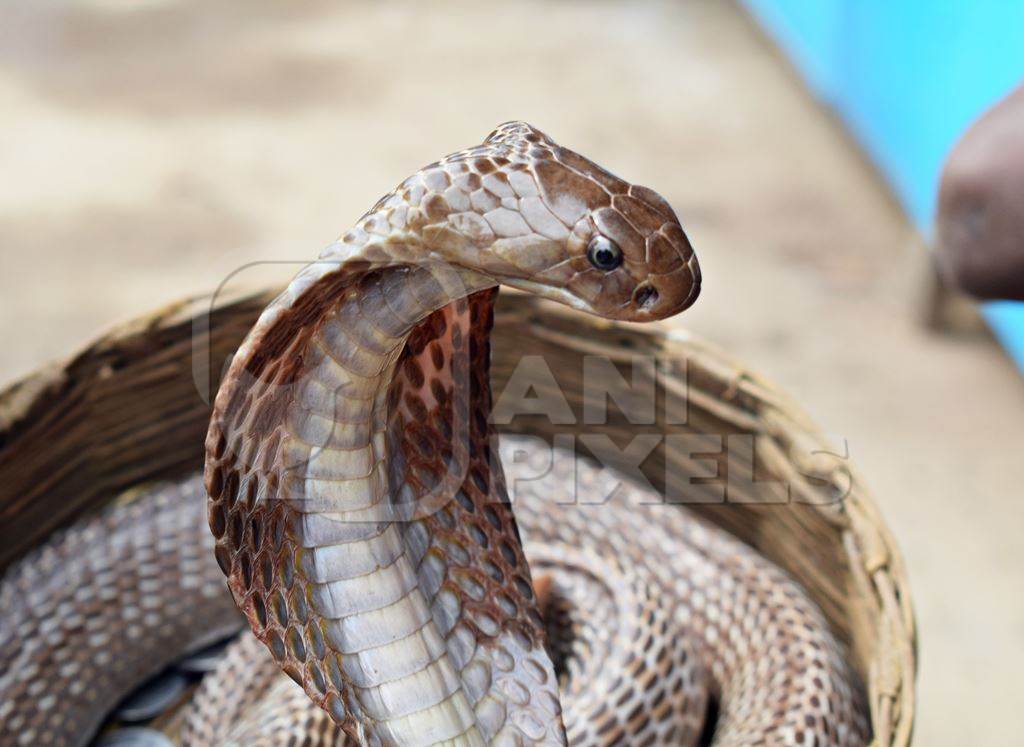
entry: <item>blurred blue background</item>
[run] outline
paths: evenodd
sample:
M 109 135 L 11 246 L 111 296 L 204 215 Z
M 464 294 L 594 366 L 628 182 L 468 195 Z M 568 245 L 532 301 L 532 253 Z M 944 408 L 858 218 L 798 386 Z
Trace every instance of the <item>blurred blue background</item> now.
M 931 232 L 941 169 L 949 150 L 971 122 L 1024 79 L 1024 4 L 1015 0 L 908 0 L 900 3 L 881 0 L 744 0 L 745 4 L 786 52 L 816 94 L 836 111 L 888 179 L 907 212 L 927 237 Z M 1024 304 L 1000 302 L 987 304 L 983 312 L 1002 343 L 1024 371 Z

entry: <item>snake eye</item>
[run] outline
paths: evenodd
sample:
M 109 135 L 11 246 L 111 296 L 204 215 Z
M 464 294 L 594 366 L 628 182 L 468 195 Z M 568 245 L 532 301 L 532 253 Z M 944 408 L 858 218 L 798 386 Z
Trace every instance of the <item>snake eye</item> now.
M 599 235 L 592 238 L 587 248 L 587 256 L 592 265 L 596 268 L 606 272 L 612 271 L 622 264 L 623 258 L 621 250 L 616 243 L 604 236 Z

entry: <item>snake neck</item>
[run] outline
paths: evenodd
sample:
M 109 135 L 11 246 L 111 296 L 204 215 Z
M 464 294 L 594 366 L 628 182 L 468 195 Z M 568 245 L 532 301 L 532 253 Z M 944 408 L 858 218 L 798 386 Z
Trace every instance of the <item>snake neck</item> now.
M 315 303 L 290 306 L 286 314 L 310 317 L 299 320 L 270 315 L 257 348 L 242 349 L 219 396 L 208 441 L 207 483 L 211 494 L 211 526 L 218 539 L 217 555 L 238 604 L 283 669 L 352 736 L 368 744 L 487 743 L 504 735 L 524 743 L 559 743 L 564 740 L 554 674 L 544 643 L 529 573 L 506 494 L 490 428 L 489 341 L 495 288 L 484 276 L 447 267 L 404 266 L 381 269 L 354 263 L 321 276 L 304 295 Z
M 469 343 L 487 345 L 490 327 L 474 329 L 469 309 L 490 309 L 494 283 L 482 276 L 445 267 L 402 266 L 366 272 L 353 278 L 334 309 L 315 324 L 301 351 L 289 353 L 301 366 L 285 393 L 283 463 L 287 499 L 306 513 L 320 515 L 340 523 L 412 520 L 433 513 L 450 499 L 466 477 L 469 443 L 468 423 L 474 407 L 489 410 L 489 392 L 471 392 L 473 366 L 487 370 L 488 359 L 472 360 Z M 430 420 L 445 430 L 430 441 L 444 458 L 442 465 L 424 457 L 424 429 Z

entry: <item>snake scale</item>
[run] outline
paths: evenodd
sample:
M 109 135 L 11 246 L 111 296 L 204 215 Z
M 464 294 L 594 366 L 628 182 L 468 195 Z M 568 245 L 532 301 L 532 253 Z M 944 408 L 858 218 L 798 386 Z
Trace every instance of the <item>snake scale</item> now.
M 624 182 L 523 122 L 498 127 L 483 143 L 423 168 L 380 201 L 267 307 L 233 359 L 216 398 L 207 439 L 204 479 L 161 487 L 66 531 L 16 565 L 0 585 L 0 742 L 15 744 L 84 744 L 116 700 L 176 656 L 237 625 L 237 612 L 215 578 L 224 571 L 232 597 L 253 630 L 239 639 L 189 704 L 182 739 L 192 745 L 582 744 L 863 745 L 869 737 L 863 694 L 821 614 L 792 580 L 744 545 L 677 506 L 659 505 L 649 493 L 584 460 L 557 458 L 534 442 L 498 438 L 490 421 L 489 340 L 496 287 L 503 283 L 609 319 L 650 322 L 689 307 L 699 293 L 700 273 L 690 244 L 671 207 L 652 190 Z M 543 470 L 546 458 L 562 497 L 520 476 L 523 464 Z M 592 505 L 575 498 L 610 493 L 613 498 Z

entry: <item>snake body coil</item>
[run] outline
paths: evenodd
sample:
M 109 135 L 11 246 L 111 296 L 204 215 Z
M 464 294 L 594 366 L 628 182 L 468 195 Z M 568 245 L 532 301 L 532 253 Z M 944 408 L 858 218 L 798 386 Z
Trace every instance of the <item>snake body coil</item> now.
M 695 744 L 710 700 L 721 708 L 714 739 L 720 744 L 863 744 L 867 731 L 857 690 L 822 617 L 791 581 L 748 549 L 674 507 L 646 505 L 651 497 L 628 490 L 613 503 L 587 507 L 564 504 L 531 490 L 517 491 L 514 515 L 490 421 L 489 340 L 495 287 L 502 282 L 611 319 L 646 321 L 668 317 L 694 302 L 700 275 L 688 241 L 669 205 L 651 190 L 622 181 L 523 123 L 508 123 L 475 147 L 424 168 L 381 201 L 268 307 L 234 358 L 217 397 L 207 441 L 206 484 L 216 560 L 241 611 L 273 660 L 304 692 L 277 676 L 251 639 L 242 640 L 197 699 L 185 734 L 194 744 L 275 744 L 301 733 L 308 743 L 427 744 Z M 527 557 L 553 581 L 542 611 Z M 582 465 L 576 485 L 598 489 L 603 473 Z

